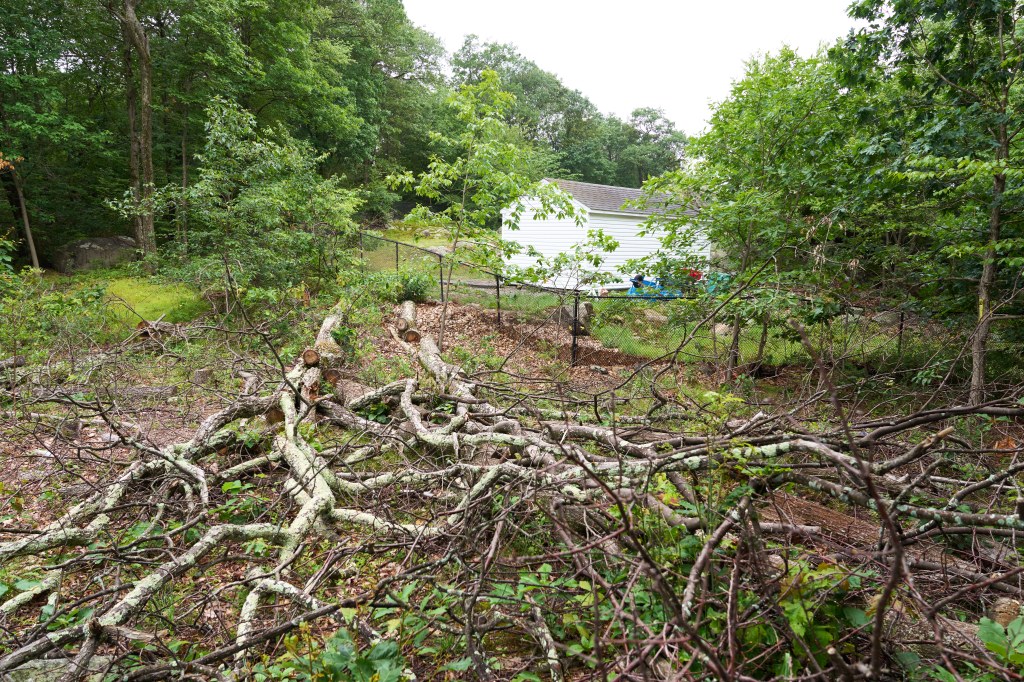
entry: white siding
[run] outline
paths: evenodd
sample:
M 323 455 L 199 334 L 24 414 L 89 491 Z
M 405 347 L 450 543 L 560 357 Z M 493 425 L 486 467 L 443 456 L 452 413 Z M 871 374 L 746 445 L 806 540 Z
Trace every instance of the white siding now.
M 532 202 L 526 202 L 527 207 L 522 213 L 517 229 L 510 229 L 508 222 L 509 212 L 503 211 L 502 240 L 518 242 L 525 250 L 531 246 L 548 259 L 572 248 L 574 244 L 585 240 L 587 231 L 585 220 L 583 227 L 577 226 L 574 218 L 557 218 L 554 214 L 541 219 L 535 219 Z M 514 266 L 529 267 L 536 264 L 536 260 L 525 253 L 520 253 L 509 258 L 509 263 Z M 556 283 L 548 281 L 549 286 Z
M 527 208 L 523 213 L 517 231 L 507 228 L 508 211 L 503 216 L 502 239 L 519 242 L 524 248 L 531 246 L 546 257 L 553 257 L 570 250 L 576 244 L 586 240 L 588 229 L 600 229 L 619 243 L 619 247 L 613 252 L 605 254 L 601 271 L 618 277 L 619 285 L 613 284 L 608 288 L 629 287 L 629 278 L 638 273 L 626 271 L 625 263 L 630 260 L 644 257 L 657 251 L 661 243 L 656 235 L 638 236 L 646 216 L 617 213 L 590 213 L 582 227 L 576 226 L 574 219 L 559 219 L 553 216 L 535 221 L 532 208 Z M 535 264 L 535 260 L 524 254 L 518 254 L 508 259 L 512 265 L 527 267 Z M 710 246 L 704 241 L 694 246 L 695 253 L 706 257 L 710 255 Z M 550 281 L 547 285 L 575 287 L 575 282 Z M 658 273 L 644 273 L 650 278 Z
M 648 256 L 659 249 L 660 241 L 656 235 L 639 236 L 645 217 L 625 214 L 593 213 L 590 218 L 590 229 L 599 229 L 619 243 L 618 249 L 605 255 L 601 271 L 617 276 L 622 284 L 628 286 L 630 277 L 637 273 L 627 272 L 625 265 L 627 261 Z

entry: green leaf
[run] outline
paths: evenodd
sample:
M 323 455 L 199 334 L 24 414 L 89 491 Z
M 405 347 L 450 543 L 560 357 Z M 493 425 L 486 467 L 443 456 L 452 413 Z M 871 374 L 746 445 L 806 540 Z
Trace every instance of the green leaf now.
M 1010 662 L 1018 665 L 1024 662 L 1024 619 L 1018 617 L 1009 623 L 1006 627 L 1006 634 L 1008 642 L 1008 659 Z
M 782 607 L 790 626 L 794 633 L 800 637 L 805 637 L 808 626 L 812 620 L 812 615 L 807 611 L 802 602 L 798 600 L 782 602 Z
M 241 490 L 243 484 L 239 479 L 234 481 L 226 482 L 222 484 L 221 489 L 222 493 L 232 493 Z
M 958 682 L 958 678 L 944 668 L 936 667 L 930 671 L 930 675 L 934 678 L 939 680 L 942 682 Z
M 473 665 L 473 661 L 471 657 L 465 657 L 463 658 L 444 665 L 442 669 L 458 672 L 463 672 L 469 669 Z
M 870 623 L 871 620 L 864 610 L 854 607 L 843 607 L 843 613 L 847 621 L 854 627 L 862 627 Z
M 999 624 L 987 618 L 982 618 L 979 622 L 978 636 L 985 645 L 988 650 L 1005 659 L 1007 656 L 1009 643 L 1004 628 Z
M 895 658 L 897 662 L 903 669 L 911 672 L 917 669 L 921 663 L 921 658 L 917 653 L 909 651 L 895 653 Z

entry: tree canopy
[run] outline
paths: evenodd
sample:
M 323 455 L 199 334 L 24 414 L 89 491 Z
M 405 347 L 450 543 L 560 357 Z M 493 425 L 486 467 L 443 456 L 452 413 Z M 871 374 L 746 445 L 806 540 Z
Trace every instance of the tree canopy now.
M 33 233 L 44 263 L 52 262 L 56 248 L 77 238 L 129 233 L 148 254 L 163 245 L 180 246 L 189 230 L 188 202 L 159 202 L 162 188 L 177 186 L 184 195 L 203 167 L 211 101 L 219 97 L 251 113 L 257 127 L 276 126 L 316 151 L 318 174 L 362 195 L 361 211 L 367 216 L 387 216 L 395 200 L 416 196 L 395 191 L 384 180 L 395 173 L 425 171 L 433 158 L 458 155 L 458 149 L 443 146 L 465 126 L 446 104 L 451 92 L 480 81 L 483 70 L 493 69 L 515 101 L 506 118 L 522 144 L 535 149 L 533 174 L 566 176 L 594 182 L 633 186 L 678 165 L 686 138 L 656 109 L 638 109 L 628 121 L 602 115 L 590 101 L 508 45 L 482 43 L 472 35 L 451 58 L 451 76 L 445 74 L 446 55 L 438 40 L 410 21 L 400 0 L 263 0 L 241 4 L 227 0 L 113 0 L 101 4 L 72 0 L 47 0 L 5 7 L 0 24 L 0 148 L 12 166 L 0 175 L 8 200 L 0 210 L 0 222 L 27 254 L 27 230 Z M 112 212 L 109 203 L 126 195 L 137 205 L 133 211 Z

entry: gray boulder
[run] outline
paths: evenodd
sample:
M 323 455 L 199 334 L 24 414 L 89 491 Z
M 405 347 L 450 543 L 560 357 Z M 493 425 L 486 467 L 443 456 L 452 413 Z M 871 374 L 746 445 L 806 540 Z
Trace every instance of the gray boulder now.
M 111 267 L 124 262 L 135 260 L 138 256 L 136 240 L 125 236 L 111 237 L 90 238 L 73 242 L 62 247 L 58 253 L 55 265 L 58 271 L 65 273 L 88 270 L 103 267 Z
M 890 310 L 876 313 L 871 317 L 872 321 L 881 326 L 889 327 L 899 325 L 901 317 L 900 311 L 896 310 Z
M 645 321 L 655 327 L 661 327 L 668 323 L 668 317 L 651 309 L 646 309 L 643 314 Z

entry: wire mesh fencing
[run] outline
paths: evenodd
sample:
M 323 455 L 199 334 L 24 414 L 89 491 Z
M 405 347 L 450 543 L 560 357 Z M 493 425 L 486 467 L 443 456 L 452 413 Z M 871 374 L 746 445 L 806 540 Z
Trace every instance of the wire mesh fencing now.
M 746 317 L 731 313 L 711 314 L 722 300 L 696 286 L 675 297 L 633 296 L 621 291 L 599 294 L 508 281 L 497 273 L 455 259 L 445 246 L 416 246 L 364 232 L 359 245 L 369 272 L 392 272 L 424 282 L 430 298 L 493 312 L 495 329 L 511 342 L 511 348 L 530 348 L 552 354 L 572 365 L 628 365 L 672 359 L 702 366 L 709 371 L 770 371 L 792 366 L 822 365 L 872 375 L 891 372 L 912 383 L 938 382 L 964 362 L 965 336 L 901 309 L 843 307 L 838 314 L 795 328 L 783 313 Z M 1002 351 L 1007 367 L 1020 367 L 1020 345 L 1010 345 Z M 747 300 L 760 296 L 757 289 L 742 293 Z
M 444 291 L 441 283 L 445 281 L 443 266 L 448 250 L 442 247 L 427 248 L 405 243 L 367 232 L 360 232 L 359 241 L 360 255 L 368 272 L 386 272 L 405 273 L 410 276 L 414 275 L 425 276 L 430 280 L 429 294 L 437 297 L 444 301 Z

